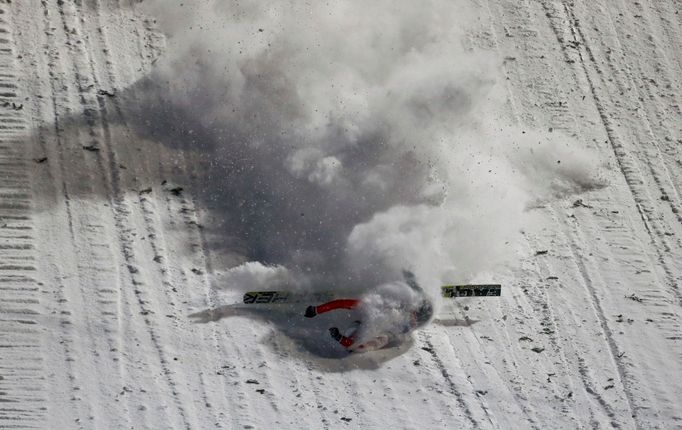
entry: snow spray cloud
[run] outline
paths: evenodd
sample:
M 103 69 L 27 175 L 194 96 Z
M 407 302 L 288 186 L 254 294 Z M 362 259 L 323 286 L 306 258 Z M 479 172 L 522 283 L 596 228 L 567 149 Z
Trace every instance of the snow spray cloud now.
M 220 176 L 213 175 L 212 200 L 220 203 L 226 246 L 240 252 L 249 262 L 229 270 L 226 288 L 260 288 L 286 284 L 369 287 L 400 278 L 402 269 L 413 270 L 422 284 L 432 286 L 448 281 L 465 281 L 496 270 L 512 248 L 500 245 L 514 240 L 523 221 L 523 213 L 530 202 L 590 187 L 589 165 L 567 139 L 554 134 L 524 134 L 504 120 L 497 106 L 505 104 L 496 74 L 500 63 L 463 47 L 467 19 L 472 18 L 463 1 L 433 0 L 414 2 L 344 0 L 332 2 L 270 1 L 225 1 L 143 0 L 142 9 L 157 20 L 167 39 L 167 52 L 158 63 L 153 80 L 167 83 L 167 103 L 202 128 L 199 141 L 211 147 Z M 557 151 L 563 163 L 557 166 Z

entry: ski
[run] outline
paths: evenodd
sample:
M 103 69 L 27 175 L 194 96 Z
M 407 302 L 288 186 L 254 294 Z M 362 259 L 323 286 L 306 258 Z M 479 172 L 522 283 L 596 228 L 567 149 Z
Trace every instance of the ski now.
M 447 285 L 441 287 L 441 295 L 446 298 L 467 297 L 490 297 L 501 296 L 501 284 L 481 284 L 479 285 Z
M 329 292 L 306 292 L 278 291 L 275 290 L 271 291 L 256 291 L 246 292 L 243 297 L 243 304 L 280 304 L 309 302 L 312 303 L 325 301 L 330 299 L 333 295 Z

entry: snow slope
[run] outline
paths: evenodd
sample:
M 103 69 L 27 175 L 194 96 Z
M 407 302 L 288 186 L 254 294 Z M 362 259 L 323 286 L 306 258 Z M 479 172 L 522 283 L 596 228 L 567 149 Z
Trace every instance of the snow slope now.
M 500 300 L 467 300 L 443 309 L 437 320 L 401 349 L 340 360 L 315 356 L 287 337 L 268 316 L 223 312 L 217 321 L 193 321 L 188 315 L 224 304 L 215 287 L 224 264 L 236 258 L 221 251 L 210 209 L 199 197 L 211 163 L 187 141 L 172 147 L 160 144 L 131 117 L 133 104 L 145 105 L 130 88 L 150 73 L 165 44 L 152 19 L 140 15 L 133 0 L 10 0 L 0 1 L 0 428 L 90 429 L 147 428 L 500 428 L 682 428 L 682 288 L 682 152 L 682 13 L 676 0 L 472 0 L 481 25 L 467 40 L 470 48 L 491 53 L 504 60 L 508 111 L 519 127 L 563 132 L 595 150 L 604 166 L 605 187 L 538 205 L 529 211 L 533 219 L 523 231 L 515 265 L 498 275 L 505 288 Z

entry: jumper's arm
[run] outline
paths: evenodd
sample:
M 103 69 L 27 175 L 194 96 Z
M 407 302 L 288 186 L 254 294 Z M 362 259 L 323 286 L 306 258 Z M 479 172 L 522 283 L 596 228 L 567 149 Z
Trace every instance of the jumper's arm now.
M 337 309 L 353 309 L 360 301 L 356 299 L 338 299 L 316 306 L 315 309 L 316 313 L 319 314 L 331 311 Z

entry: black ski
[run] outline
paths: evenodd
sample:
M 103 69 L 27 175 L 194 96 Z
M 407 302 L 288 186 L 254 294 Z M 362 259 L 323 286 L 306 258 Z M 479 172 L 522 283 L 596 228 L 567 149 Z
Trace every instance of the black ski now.
M 479 285 L 447 285 L 441 287 L 441 295 L 446 298 L 467 297 L 490 297 L 501 296 L 501 284 L 481 284 Z

